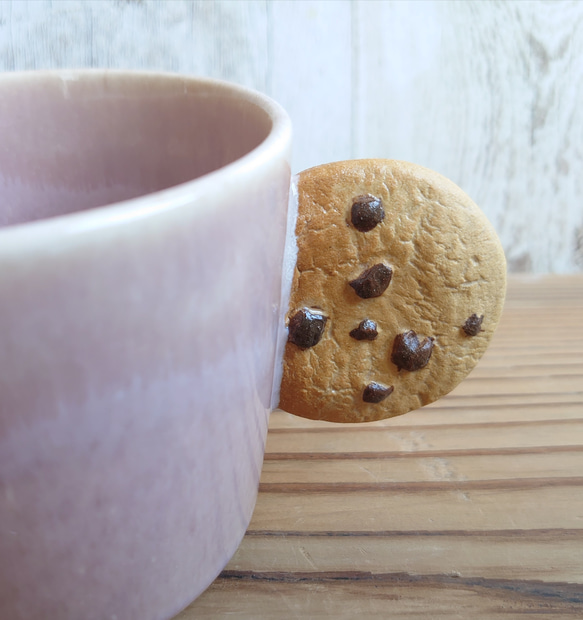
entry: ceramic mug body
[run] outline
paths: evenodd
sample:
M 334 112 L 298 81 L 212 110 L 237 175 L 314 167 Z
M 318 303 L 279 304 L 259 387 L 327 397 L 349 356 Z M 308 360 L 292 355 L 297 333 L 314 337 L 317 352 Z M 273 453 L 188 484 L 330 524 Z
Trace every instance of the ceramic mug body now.
M 289 182 L 290 123 L 282 109 L 266 98 L 233 85 L 173 75 L 86 71 L 82 72 L 16 74 L 0 77 L 0 449 L 0 617 L 13 620 L 161 619 L 173 616 L 209 585 L 231 557 L 244 534 L 255 503 L 263 455 L 272 386 Z

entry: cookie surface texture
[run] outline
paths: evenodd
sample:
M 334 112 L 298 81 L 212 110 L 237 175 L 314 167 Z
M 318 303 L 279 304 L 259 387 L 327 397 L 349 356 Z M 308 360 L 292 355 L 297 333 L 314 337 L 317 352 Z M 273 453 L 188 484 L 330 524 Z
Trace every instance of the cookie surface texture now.
M 319 166 L 300 173 L 298 182 L 297 257 L 287 320 L 303 310 L 326 318 L 321 336 L 315 346 L 301 347 L 288 340 L 285 350 L 279 408 L 306 418 L 336 422 L 368 422 L 403 414 L 436 400 L 450 391 L 469 373 L 486 350 L 501 315 L 506 287 L 506 264 L 502 248 L 494 230 L 482 212 L 460 188 L 437 173 L 410 163 L 387 160 L 356 160 Z M 376 336 L 357 338 L 371 322 L 375 326 Z

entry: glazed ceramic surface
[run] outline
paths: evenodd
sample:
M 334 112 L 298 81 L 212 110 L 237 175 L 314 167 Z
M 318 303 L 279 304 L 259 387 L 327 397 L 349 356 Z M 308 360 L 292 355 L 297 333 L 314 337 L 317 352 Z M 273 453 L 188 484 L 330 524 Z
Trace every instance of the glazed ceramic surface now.
M 14 620 L 157 620 L 171 617 L 198 595 L 222 569 L 242 538 L 254 507 L 263 455 L 273 375 L 289 180 L 290 124 L 284 112 L 270 100 L 238 87 L 181 76 L 108 72 L 8 74 L 0 77 L 0 361 L 0 618 Z

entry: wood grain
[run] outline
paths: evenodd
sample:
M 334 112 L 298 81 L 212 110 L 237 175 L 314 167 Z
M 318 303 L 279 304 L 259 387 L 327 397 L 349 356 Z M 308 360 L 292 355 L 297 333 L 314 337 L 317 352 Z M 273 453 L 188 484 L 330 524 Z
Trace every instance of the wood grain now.
M 379 1 L 305 0 L 301 1 L 225 0 L 6 0 L 0 3 L 0 70 L 93 67 L 152 69 L 192 73 L 235 81 L 270 94 L 289 110 L 295 126 L 294 172 L 319 163 L 358 157 L 382 157 L 408 160 L 433 168 L 459 184 L 484 210 L 499 233 L 513 272 L 571 272 L 583 270 L 583 83 L 580 78 L 583 61 L 583 3 L 573 0 L 507 1 L 455 0 Z
M 271 84 L 270 95 L 283 104 L 290 115 L 294 126 L 294 164 L 295 172 L 323 163 L 349 157 L 352 151 L 352 137 L 351 132 L 353 99 L 352 82 L 352 33 L 351 20 L 352 8 L 350 2 L 326 2 L 278 0 L 269 4 L 271 47 L 270 68 Z
M 213 585 L 175 620 L 238 618 L 404 618 L 503 617 L 507 620 L 530 614 L 546 618 L 583 617 L 583 276 L 551 276 L 542 278 L 511 280 L 504 317 L 488 353 L 467 381 L 437 403 L 402 417 L 371 424 L 339 426 L 296 418 L 277 410 L 272 416 L 258 502 L 249 530 L 234 558 Z
M 535 580 L 522 583 L 514 581 L 479 579 L 464 579 L 454 575 L 444 578 L 439 576 L 418 578 L 402 574 L 387 576 L 350 571 L 345 573 L 328 573 L 315 580 L 310 572 L 287 580 L 281 573 L 268 573 L 264 579 L 246 574 L 234 573 L 218 580 L 208 594 L 201 598 L 197 611 L 188 611 L 177 617 L 181 620 L 200 618 L 234 618 L 248 620 L 281 618 L 286 619 L 323 618 L 346 619 L 362 618 L 384 620 L 388 618 L 495 618 L 502 617 L 506 620 L 524 620 L 525 613 L 547 620 L 580 617 L 582 605 L 580 588 L 571 584 L 558 582 L 550 587 Z
M 0 3 L 0 69 L 8 70 L 94 67 L 175 71 L 223 78 L 265 91 L 268 85 L 268 34 L 265 2 L 234 2 L 122 0 L 41 0 L 34 2 L 12 0 Z
M 483 208 L 501 237 L 512 272 L 572 271 L 580 260 L 583 219 L 581 181 L 574 178 L 572 172 L 583 168 L 583 159 L 577 145 L 583 140 L 583 123 L 577 120 L 583 99 L 583 89 L 575 76 L 583 56 L 583 5 L 578 2 L 477 2 L 358 2 L 358 35 L 361 51 L 358 57 L 359 92 L 375 94 L 357 99 L 355 115 L 356 133 L 355 155 L 366 157 L 391 157 L 416 162 L 436 170 L 455 181 Z

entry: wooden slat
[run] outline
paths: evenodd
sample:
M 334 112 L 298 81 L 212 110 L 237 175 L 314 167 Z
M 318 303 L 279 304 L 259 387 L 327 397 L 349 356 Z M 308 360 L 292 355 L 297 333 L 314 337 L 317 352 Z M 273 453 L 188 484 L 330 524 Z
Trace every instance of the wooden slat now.
M 305 0 L 298 2 L 291 0 L 279 0 L 267 3 L 270 25 L 271 84 L 269 93 L 287 109 L 294 126 L 294 147 L 292 157 L 292 171 L 296 173 L 313 166 L 331 161 L 351 158 L 352 134 L 351 5 L 347 2 L 323 2 L 316 0 Z M 314 105 L 315 101 L 321 102 L 320 108 Z M 333 72 L 332 67 L 343 68 Z
M 228 571 L 253 571 L 259 562 L 267 570 L 288 573 L 315 573 L 360 571 L 374 573 L 399 573 L 433 575 L 454 573 L 463 578 L 512 579 L 519 575 L 522 580 L 559 581 L 576 582 L 581 576 L 581 564 L 572 552 L 576 548 L 583 556 L 583 529 L 577 530 L 516 530 L 476 532 L 460 531 L 403 533 L 391 531 L 361 535 L 351 532 L 343 532 L 335 536 L 328 533 L 308 536 L 261 532 L 247 537 L 230 564 Z M 476 565 L 475 557 L 480 558 L 480 565 Z M 554 566 L 552 573 L 548 570 L 550 564 Z M 505 554 L 499 553 L 503 545 Z
M 285 573 L 226 573 L 192 606 L 179 615 L 175 620 L 212 620 L 234 618 L 238 620 L 311 619 L 332 619 L 351 620 L 358 618 L 377 620 L 400 618 L 425 618 L 450 620 L 454 618 L 502 618 L 506 620 L 525 620 L 525 613 L 546 620 L 560 620 L 566 618 L 581 618 L 583 607 L 579 586 L 563 582 L 546 584 L 536 581 L 471 578 L 465 579 L 452 575 L 413 576 L 403 573 L 380 575 L 351 571 L 326 573 L 322 575 Z
M 452 401 L 443 399 L 409 415 L 376 422 L 374 426 L 397 428 L 404 426 L 411 427 L 430 425 L 453 424 L 472 424 L 483 423 L 485 419 L 489 422 L 497 423 L 502 422 L 533 422 L 554 419 L 560 420 L 567 419 L 580 419 L 583 405 L 583 394 L 578 400 L 548 403 L 514 404 L 509 405 L 499 404 L 494 405 L 488 404 L 473 405 L 471 409 L 454 405 L 458 401 Z M 273 412 L 270 427 L 270 433 L 274 434 L 287 429 L 303 429 L 306 433 L 319 428 L 330 428 L 326 422 L 308 421 L 288 414 L 284 412 Z M 350 426 L 354 431 L 359 427 Z M 360 428 L 368 428 L 368 423 Z
M 530 377 L 524 378 L 518 377 L 478 378 L 470 377 L 456 388 L 455 394 L 459 396 L 473 395 L 477 396 L 491 394 L 498 391 L 503 394 L 535 394 L 542 393 L 546 394 L 555 393 L 583 393 L 583 378 L 579 375 L 557 374 L 540 377 Z
M 561 376 L 577 376 L 583 380 L 583 364 L 578 361 L 580 358 L 575 358 L 572 363 L 565 361 L 561 354 L 554 364 L 549 362 L 546 358 L 543 362 L 530 358 L 531 363 L 512 364 L 504 365 L 498 359 L 497 364 L 485 365 L 480 363 L 479 367 L 475 369 L 468 378 L 468 380 L 480 379 L 485 377 L 504 378 L 511 377 L 542 378 L 556 375 L 560 372 Z
M 583 275 L 510 280 L 508 304 L 491 347 L 473 373 L 449 395 L 427 407 L 398 418 L 362 425 L 338 425 L 301 419 L 277 410 L 272 414 L 258 501 L 247 535 L 222 576 L 176 620 L 237 617 L 253 619 L 292 618 L 517 618 L 533 615 L 543 618 L 583 618 Z
M 288 459 L 265 460 L 261 481 L 261 485 L 294 484 L 313 484 L 370 483 L 397 482 L 402 483 L 432 480 L 470 481 L 489 480 L 515 480 L 517 470 L 521 471 L 521 479 L 579 477 L 583 474 L 583 445 L 572 450 L 511 454 L 499 453 L 495 455 L 472 454 L 467 451 L 462 454 L 445 456 L 416 456 L 404 457 L 398 453 L 392 458 L 382 455 L 377 458 L 359 459 L 298 459 L 295 455 Z
M 498 480 L 485 488 L 475 488 L 463 483 L 426 483 L 422 485 L 400 485 L 391 490 L 390 486 L 379 484 L 377 490 L 370 488 L 362 492 L 330 489 L 309 494 L 298 488 L 280 493 L 261 492 L 249 530 L 302 531 L 320 532 L 337 531 L 355 532 L 400 530 L 405 532 L 454 530 L 543 529 L 583 528 L 583 488 L 578 480 L 579 485 L 563 484 L 563 479 L 558 478 L 555 483 L 546 481 L 545 486 L 520 480 L 504 488 Z
M 517 424 L 493 423 L 475 429 L 470 425 L 464 425 L 454 428 L 436 425 L 429 430 L 412 428 L 411 430 L 390 427 L 370 426 L 351 432 L 347 432 L 339 426 L 332 429 L 321 428 L 316 432 L 306 433 L 301 430 L 290 430 L 285 433 L 270 433 L 267 442 L 267 452 L 312 454 L 342 452 L 352 452 L 365 453 L 394 451 L 413 452 L 422 450 L 437 453 L 462 448 L 467 449 L 491 449 L 512 447 L 527 448 L 549 445 L 549 433 L 552 433 L 552 446 L 570 445 L 574 443 L 583 443 L 583 419 L 573 419 L 554 424 Z
M 485 211 L 502 238 L 511 271 L 572 271 L 580 261 L 581 201 L 570 178 L 573 170 L 581 170 L 581 124 L 580 92 L 571 85 L 577 82 L 583 46 L 581 23 L 583 8 L 582 2 L 444 2 L 356 2 L 355 32 L 360 45 L 356 58 L 358 91 L 367 95 L 357 99 L 355 143 L 356 156 L 394 157 L 420 163 L 439 171 L 458 183 Z M 562 297 L 568 298 L 572 292 L 563 290 Z
M 133 0 L 114 2 L 99 0 L 80 0 L 23 2 L 18 0 L 0 1 L 0 70 L 56 69 L 92 67 L 171 71 L 226 79 L 265 91 L 268 86 L 269 45 L 266 5 L 262 2 L 234 2 L 227 0 L 174 0 L 170 2 L 158 2 L 150 0 Z

